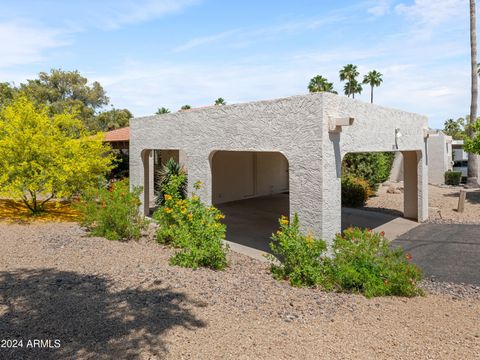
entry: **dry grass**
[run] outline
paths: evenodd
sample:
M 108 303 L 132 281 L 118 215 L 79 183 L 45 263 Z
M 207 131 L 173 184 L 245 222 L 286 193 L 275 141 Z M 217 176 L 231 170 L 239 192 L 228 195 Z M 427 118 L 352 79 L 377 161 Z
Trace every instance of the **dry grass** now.
M 35 221 L 74 222 L 78 220 L 80 215 L 76 210 L 71 207 L 71 203 L 64 201 L 51 201 L 45 205 L 45 212 L 36 215 L 32 215 L 28 208 L 21 202 L 8 199 L 0 199 L 0 221 L 5 221 L 11 223 L 30 223 Z

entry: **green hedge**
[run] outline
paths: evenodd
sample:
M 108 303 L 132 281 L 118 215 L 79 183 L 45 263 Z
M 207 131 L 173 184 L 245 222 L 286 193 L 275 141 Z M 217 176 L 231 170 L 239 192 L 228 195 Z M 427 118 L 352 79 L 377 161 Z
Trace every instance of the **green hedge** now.
M 380 152 L 378 153 L 350 153 L 345 155 L 342 164 L 342 174 L 364 179 L 368 182 L 371 189 L 375 191 L 377 190 L 379 184 L 385 182 L 389 178 L 395 155 L 393 152 Z
M 364 206 L 369 197 L 371 193 L 371 190 L 368 182 L 362 178 L 358 178 L 351 176 L 343 176 L 341 182 L 342 187 L 341 190 L 341 198 L 342 206 L 355 207 L 359 207 Z
M 445 173 L 445 183 L 448 185 L 458 186 L 461 182 L 462 174 L 461 172 L 453 171 L 448 171 L 446 172 Z

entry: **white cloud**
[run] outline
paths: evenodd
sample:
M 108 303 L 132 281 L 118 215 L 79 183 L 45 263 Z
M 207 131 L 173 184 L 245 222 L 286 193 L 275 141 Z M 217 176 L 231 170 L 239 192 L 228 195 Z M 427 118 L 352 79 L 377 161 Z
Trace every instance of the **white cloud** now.
M 192 49 L 193 48 L 213 43 L 224 39 L 230 36 L 235 33 L 235 29 L 231 31 L 228 31 L 208 36 L 194 38 L 181 45 L 174 48 L 171 52 L 180 52 Z
M 449 22 L 455 22 L 462 18 L 467 18 L 469 13 L 469 5 L 468 0 L 415 0 L 414 4 L 410 5 L 403 3 L 399 4 L 395 7 L 395 11 L 399 14 L 405 15 L 418 26 L 425 28 L 436 26 Z
M 66 34 L 59 30 L 39 25 L 37 25 L 24 21 L 10 21 L 8 22 L 0 23 L 0 41 L 1 47 L 0 68 L 31 63 L 43 60 L 45 57 L 45 52 L 50 49 L 61 47 L 69 44 Z
M 367 11 L 370 14 L 377 17 L 383 16 L 389 14 L 391 10 L 392 1 L 390 0 L 378 0 L 380 1 L 375 1 L 375 4 L 368 8 Z
M 199 0 L 153 0 L 131 1 L 108 1 L 107 4 L 103 4 L 103 6 L 110 4 L 100 16 L 94 16 L 104 27 L 113 29 L 130 24 L 144 22 L 170 14 L 179 12 L 190 6 L 199 2 Z
M 223 43 L 230 48 L 239 48 L 246 47 L 260 41 L 267 41 L 276 36 L 281 36 L 285 34 L 304 31 L 309 31 L 317 29 L 323 26 L 329 25 L 343 21 L 346 21 L 346 16 L 335 14 L 319 19 L 307 19 L 296 21 L 290 21 L 280 24 L 264 27 L 252 29 L 244 28 L 235 29 L 201 37 L 194 38 L 172 49 L 172 52 L 180 52 L 192 49 L 201 46 L 216 43 L 222 40 L 228 40 Z

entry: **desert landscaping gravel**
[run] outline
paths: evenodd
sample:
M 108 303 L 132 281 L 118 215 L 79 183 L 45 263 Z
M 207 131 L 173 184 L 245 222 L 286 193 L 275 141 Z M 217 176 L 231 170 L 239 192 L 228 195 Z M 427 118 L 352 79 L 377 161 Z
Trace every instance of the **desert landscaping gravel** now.
M 478 359 L 480 352 L 480 289 L 471 286 L 438 283 L 426 280 L 423 284 L 428 296 L 409 299 L 396 297 L 367 299 L 360 295 L 327 293 L 314 289 L 298 289 L 272 279 L 268 271 L 268 265 L 233 252 L 229 253 L 230 266 L 226 271 L 194 270 L 170 266 L 167 260 L 173 251 L 146 239 L 135 242 L 113 242 L 100 238 L 88 237 L 78 225 L 71 223 L 35 223 L 28 225 L 0 223 L 0 335 L 2 339 L 59 339 L 62 345 L 57 349 L 16 349 L 0 348 L 0 359 L 293 359 Z
M 467 193 L 464 212 L 462 213 L 457 212 L 459 194 L 462 187 L 444 186 L 429 185 L 429 218 L 428 222 L 435 223 L 455 223 L 476 224 L 480 224 L 480 190 L 471 191 Z M 388 182 L 381 185 L 378 190 L 376 196 L 370 198 L 367 203 L 365 209 L 379 211 L 396 214 L 403 216 L 403 183 L 392 183 Z

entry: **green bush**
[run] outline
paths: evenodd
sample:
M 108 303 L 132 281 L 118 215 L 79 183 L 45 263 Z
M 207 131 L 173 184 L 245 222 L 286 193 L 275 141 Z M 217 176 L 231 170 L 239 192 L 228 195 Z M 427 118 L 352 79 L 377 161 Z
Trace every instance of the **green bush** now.
M 273 242 L 270 243 L 270 247 L 275 257 L 269 256 L 273 260 L 278 259 L 280 264 L 272 263 L 271 268 L 271 272 L 276 279 L 288 279 L 293 286 L 312 286 L 325 282 L 324 278 L 327 276 L 325 272 L 326 267 L 323 265 L 323 261 L 329 259 L 322 257 L 326 250 L 326 243 L 322 240 L 316 239 L 309 235 L 301 235 L 299 228 L 299 221 L 298 216 L 296 213 L 290 225 L 287 218 L 283 216 L 279 219 L 280 228 L 276 234 L 272 235 Z
M 392 249 L 388 240 L 384 239 L 384 234 L 356 228 L 350 228 L 335 237 L 332 247 L 331 257 L 327 256 L 327 246 L 323 240 L 315 239 L 310 235 L 305 236 L 300 232 L 298 216 L 296 215 L 290 225 L 285 217 L 280 218 L 280 230 L 272 237 L 273 241 L 270 245 L 275 256 L 269 256 L 272 261 L 271 272 L 275 279 L 288 279 L 293 286 L 318 286 L 326 290 L 362 293 L 367 297 L 392 295 L 409 297 L 423 294 L 417 286 L 418 281 L 421 280 L 421 271 L 414 265 L 409 263 L 411 256 L 404 253 L 401 248 Z
M 392 249 L 388 240 L 386 240 L 383 233 L 375 233 L 369 230 L 364 230 L 357 228 L 350 228 L 335 237 L 333 245 L 333 257 L 332 270 L 336 285 L 339 290 L 363 293 L 367 297 L 392 295 L 412 297 L 423 293 L 417 286 L 417 282 L 421 279 L 421 272 L 415 265 L 408 263 L 411 257 L 399 247 Z
M 449 185 L 458 186 L 459 186 L 461 182 L 462 174 L 461 172 L 453 171 L 450 170 L 450 171 L 445 172 L 445 184 Z
M 341 198 L 342 206 L 355 207 L 359 207 L 364 206 L 369 197 L 371 193 L 371 190 L 367 181 L 361 178 L 357 178 L 350 176 L 343 176 L 341 180 Z
M 342 174 L 349 176 L 365 179 L 372 190 L 376 191 L 378 187 L 378 184 L 385 182 L 389 178 L 395 154 L 392 152 L 380 152 L 378 153 L 350 153 L 345 155 L 342 164 Z
M 172 245 L 180 250 L 170 259 L 171 264 L 192 268 L 207 267 L 214 269 L 224 269 L 227 265 L 227 248 L 222 241 L 225 237 L 226 227 L 219 221 L 225 217 L 219 210 L 212 206 L 206 207 L 194 193 L 189 198 L 183 199 L 179 190 L 184 183 L 184 174 L 170 176 L 170 181 L 166 183 L 162 189 L 164 196 L 164 204 L 154 213 L 153 217 L 160 225 L 157 235 L 157 241 Z M 197 183 L 194 188 L 199 189 L 201 184 Z
M 129 191 L 129 184 L 127 179 L 113 183 L 109 188 L 102 188 L 90 190 L 83 195 L 76 207 L 82 216 L 81 224 L 87 228 L 93 236 L 102 236 L 111 240 L 119 240 L 138 239 L 141 234 L 141 230 L 145 228 L 147 223 L 139 213 L 138 208 L 140 204 L 139 196 L 142 189 L 139 187 L 134 188 L 132 192 Z

